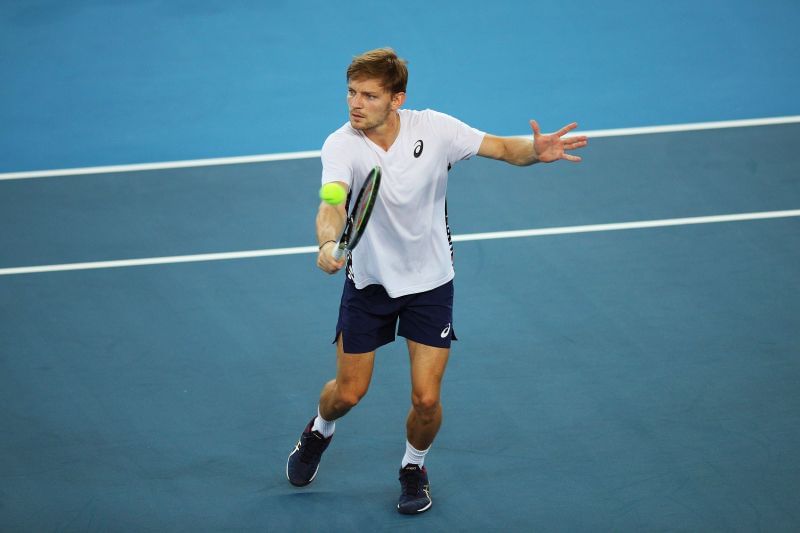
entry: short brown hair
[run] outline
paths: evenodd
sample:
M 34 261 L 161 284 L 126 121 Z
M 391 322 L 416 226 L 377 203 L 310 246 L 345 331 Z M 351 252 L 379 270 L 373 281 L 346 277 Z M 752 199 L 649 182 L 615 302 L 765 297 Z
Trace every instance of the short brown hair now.
M 368 51 L 354 58 L 347 70 L 347 80 L 365 78 L 380 80 L 382 87 L 393 94 L 406 92 L 406 88 L 408 76 L 407 62 L 397 56 L 393 49 L 388 47 Z

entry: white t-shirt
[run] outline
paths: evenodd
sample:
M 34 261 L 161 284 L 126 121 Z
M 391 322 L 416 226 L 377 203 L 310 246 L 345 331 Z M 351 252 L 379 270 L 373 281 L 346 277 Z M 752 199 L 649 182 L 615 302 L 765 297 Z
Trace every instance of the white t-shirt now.
M 400 109 L 400 133 L 389 150 L 385 151 L 347 123 L 329 136 L 322 147 L 322 184 L 337 181 L 346 182 L 355 197 L 372 167 L 381 166 L 382 176 L 378 197 L 368 225 L 357 247 L 353 250 L 347 273 L 359 289 L 372 284 L 381 284 L 392 298 L 434 289 L 455 277 L 452 262 L 452 244 L 446 218 L 445 206 L 448 170 L 454 163 L 476 155 L 485 134 L 448 115 L 431 110 L 417 111 Z

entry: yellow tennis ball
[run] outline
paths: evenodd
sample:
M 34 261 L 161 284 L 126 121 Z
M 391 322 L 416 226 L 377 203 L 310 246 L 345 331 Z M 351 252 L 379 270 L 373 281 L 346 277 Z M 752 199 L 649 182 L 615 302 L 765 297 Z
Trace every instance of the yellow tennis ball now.
M 322 186 L 319 193 L 321 199 L 327 203 L 333 205 L 338 205 L 345 201 L 346 195 L 346 189 L 334 181 L 330 183 L 327 183 Z

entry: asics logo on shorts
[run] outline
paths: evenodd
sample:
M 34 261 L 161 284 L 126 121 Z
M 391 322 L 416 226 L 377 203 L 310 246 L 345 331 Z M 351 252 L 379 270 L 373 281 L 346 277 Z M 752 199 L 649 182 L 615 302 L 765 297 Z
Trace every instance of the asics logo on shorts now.
M 440 336 L 442 338 L 446 338 L 449 334 L 451 329 L 451 325 L 449 322 L 447 325 L 441 333 Z

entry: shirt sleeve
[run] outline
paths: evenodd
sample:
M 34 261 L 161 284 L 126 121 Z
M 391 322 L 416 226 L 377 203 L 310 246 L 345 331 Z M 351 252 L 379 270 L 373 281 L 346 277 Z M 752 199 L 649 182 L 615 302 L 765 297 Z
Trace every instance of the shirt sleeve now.
M 352 161 L 346 146 L 346 140 L 335 132 L 328 137 L 323 145 L 321 152 L 322 171 L 321 184 L 332 182 L 345 182 L 351 189 L 353 180 L 353 170 Z
M 471 127 L 465 123 L 449 115 L 437 112 L 433 112 L 436 121 L 445 137 L 449 140 L 447 152 L 448 161 L 451 165 L 462 160 L 468 159 L 477 154 L 486 132 Z

